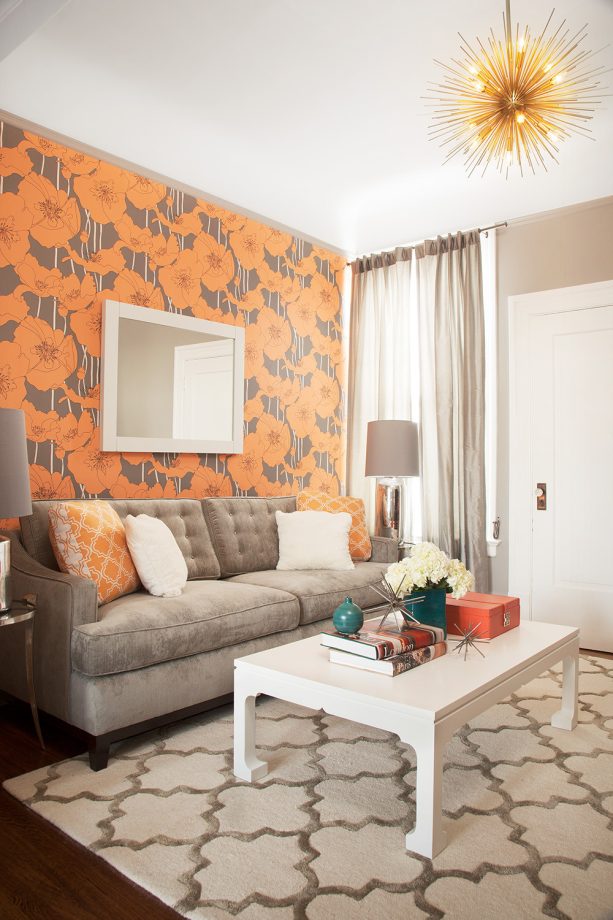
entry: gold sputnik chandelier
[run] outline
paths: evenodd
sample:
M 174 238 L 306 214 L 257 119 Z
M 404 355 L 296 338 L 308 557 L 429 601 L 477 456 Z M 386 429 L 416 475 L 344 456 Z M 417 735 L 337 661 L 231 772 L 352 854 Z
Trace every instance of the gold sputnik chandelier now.
M 599 76 L 605 71 L 602 66 L 593 68 L 587 62 L 597 53 L 583 49 L 587 25 L 574 34 L 567 28 L 565 19 L 555 30 L 550 30 L 553 10 L 542 32 L 533 36 L 527 27 L 522 30 L 511 23 L 510 0 L 506 0 L 506 12 L 503 16 L 504 39 L 497 39 L 491 29 L 486 46 L 478 38 L 475 51 L 460 33 L 462 59 L 446 64 L 436 61 L 445 71 L 444 80 L 427 96 L 435 110 L 430 134 L 447 150 L 447 160 L 462 154 L 469 174 L 480 168 L 484 173 L 492 160 L 500 171 L 507 174 L 512 165 L 518 166 L 522 175 L 526 165 L 535 173 L 535 166 L 542 165 L 546 170 L 549 157 L 557 162 L 559 144 L 573 134 L 591 136 L 587 125 L 602 97 Z

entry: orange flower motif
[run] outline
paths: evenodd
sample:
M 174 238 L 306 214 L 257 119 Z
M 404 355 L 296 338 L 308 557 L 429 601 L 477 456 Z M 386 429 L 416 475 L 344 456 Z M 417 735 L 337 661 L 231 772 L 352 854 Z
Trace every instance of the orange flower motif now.
M 316 426 L 316 415 L 315 410 L 307 394 L 303 391 L 298 399 L 290 406 L 286 409 L 286 417 L 293 430 L 296 437 L 301 438 L 309 436 Z
M 32 214 L 25 208 L 25 203 L 20 196 L 8 192 L 0 195 L 0 267 L 17 264 L 23 260 L 30 247 L 29 232 L 32 222 Z
M 29 316 L 16 328 L 14 337 L 29 365 L 27 377 L 30 384 L 40 390 L 47 390 L 64 385 L 65 380 L 76 370 L 77 354 L 73 338 L 58 329 L 54 330 L 50 325 L 40 318 Z
M 134 252 L 149 252 L 152 240 L 152 232 L 147 228 L 141 228 L 125 213 L 120 220 L 115 224 L 115 229 L 122 243 L 126 245 Z
M 27 175 L 33 168 L 33 164 L 31 159 L 25 151 L 19 147 L 0 147 L 0 176 L 7 177 L 16 174 L 23 176 Z
M 198 499 L 212 497 L 231 497 L 233 493 L 231 480 L 226 476 L 221 473 L 216 472 L 211 468 L 200 465 L 193 475 L 190 488 L 194 497 Z
M 270 466 L 275 466 L 283 462 L 291 447 L 291 434 L 287 425 L 270 414 L 263 414 L 257 423 L 256 432 L 262 443 L 262 459 Z
M 197 236 L 202 233 L 202 223 L 200 219 L 201 209 L 197 207 L 192 212 L 185 212 L 172 219 L 167 218 L 158 208 L 155 209 L 156 219 L 163 225 L 167 227 L 174 233 L 184 236 L 192 234 Z M 169 203 L 172 204 L 172 198 L 170 197 Z
M 260 341 L 259 332 L 254 323 L 246 327 L 244 360 L 245 366 L 244 371 L 246 379 L 250 379 L 264 369 L 264 358 L 263 349 Z
M 117 242 L 112 248 L 98 250 L 90 253 L 89 258 L 83 258 L 67 245 L 66 249 L 69 254 L 61 260 L 64 262 L 71 260 L 75 263 L 84 267 L 86 271 L 104 276 L 109 273 L 116 273 L 122 270 L 125 265 L 125 260 L 121 252 L 121 242 Z
M 304 377 L 312 373 L 318 369 L 317 363 L 313 352 L 308 353 L 310 354 L 305 355 L 294 365 L 293 369 L 296 374 L 302 377 Z
M 340 401 L 340 389 L 338 381 L 334 378 L 329 376 L 322 371 L 318 370 L 313 373 L 309 389 L 313 393 L 312 400 L 318 415 L 322 418 L 327 418 L 333 414 Z
M 265 248 L 271 255 L 279 257 L 284 255 L 292 243 L 293 239 L 291 235 L 280 231 L 276 229 L 271 229 L 265 239 Z
M 57 189 L 48 179 L 35 173 L 31 173 L 19 183 L 19 192 L 32 216 L 32 223 L 30 231 L 32 238 L 46 247 L 63 247 L 80 230 L 80 214 L 77 202 L 74 197 L 69 198 L 65 191 Z
M 307 287 L 301 293 L 295 302 L 287 305 L 287 314 L 290 321 L 297 333 L 302 337 L 309 336 L 316 326 L 317 316 L 315 308 Z
M 28 306 L 24 299 L 22 294 L 17 289 L 11 294 L 0 296 L 0 325 L 13 321 L 17 322 L 21 322 L 28 313 Z
M 235 270 L 234 258 L 231 251 L 208 234 L 202 233 L 194 240 L 193 249 L 195 254 L 201 264 L 201 279 L 205 287 L 211 291 L 219 291 L 224 289 L 234 276 Z
M 75 490 L 74 485 L 70 477 L 63 477 L 60 472 L 51 473 L 39 464 L 30 465 L 29 471 L 32 500 L 46 500 L 55 499 L 59 500 L 75 498 Z
M 243 453 L 230 456 L 227 462 L 227 468 L 238 488 L 245 490 L 256 487 L 263 474 L 262 450 L 263 446 L 261 440 L 257 434 L 251 433 L 244 438 Z
M 232 250 L 244 269 L 252 270 L 265 261 L 264 252 L 264 244 L 270 231 L 262 225 L 248 218 L 240 230 L 233 231 L 230 235 Z
M 35 149 L 46 157 L 63 157 L 66 150 L 65 147 L 45 138 L 24 130 L 24 137 L 26 140 L 20 145 L 26 149 L 31 148 Z
M 318 270 L 317 264 L 312 254 L 311 255 L 304 257 L 293 265 L 294 272 L 298 275 L 302 277 L 314 275 Z
M 258 395 L 246 401 L 244 405 L 244 419 L 248 422 L 261 416 L 263 412 L 263 407 L 261 395 Z
M 272 293 L 281 293 L 284 286 L 284 276 L 270 268 L 266 262 L 262 259 L 262 263 L 258 267 L 258 276 L 260 280 L 261 287 Z
M 264 298 L 261 289 L 254 289 L 243 294 L 240 300 L 235 302 L 239 309 L 249 313 L 254 310 L 261 310 L 265 305 Z
M 75 274 L 70 275 L 62 278 L 58 295 L 59 303 L 68 311 L 82 310 L 92 303 L 96 295 L 96 286 L 93 277 L 87 273 L 82 280 Z
M 299 478 L 303 478 L 311 473 L 316 469 L 317 464 L 314 450 L 307 454 L 298 462 L 294 468 L 289 468 L 294 475 Z
M 340 491 L 338 478 L 334 475 L 318 468 L 310 476 L 308 484 L 308 490 L 312 492 L 322 492 L 330 496 L 338 496 Z
M 72 331 L 81 345 L 85 347 L 90 355 L 100 358 L 102 342 L 102 308 L 101 299 L 97 298 L 91 306 L 83 310 L 79 310 L 72 314 L 70 322 Z
M 85 408 L 99 409 L 100 405 L 100 385 L 96 384 L 95 386 L 91 387 L 86 391 L 86 395 L 82 395 L 65 385 L 61 388 L 65 395 L 60 398 L 60 403 L 70 400 Z
M 67 148 L 61 157 L 63 174 L 66 178 L 72 174 L 81 175 L 90 173 L 99 166 L 100 162 L 99 160 L 80 152 Z
M 151 489 L 146 482 L 135 483 L 131 482 L 124 474 L 121 474 L 113 485 L 113 490 L 112 497 L 115 499 L 140 499 L 161 498 L 163 493 L 162 487 L 159 483 Z M 154 488 L 156 494 L 152 494 Z
M 92 219 L 100 223 L 118 222 L 126 210 L 126 193 L 130 180 L 130 174 L 112 165 L 101 162 L 99 167 L 91 174 L 83 176 L 77 176 L 74 180 L 74 188 L 84 208 L 89 211 Z
M 183 250 L 173 264 L 164 267 L 159 270 L 159 279 L 167 296 L 171 299 L 174 306 L 183 309 L 191 306 L 200 295 L 201 287 L 202 264 L 198 261 L 194 250 Z
M 314 352 L 324 356 L 328 355 L 332 349 L 332 340 L 327 336 L 322 334 L 316 326 L 309 335 Z
M 181 479 L 189 473 L 194 473 L 200 465 L 200 457 L 196 454 L 189 454 L 178 454 L 171 458 L 168 465 L 163 464 L 154 458 L 152 462 L 154 469 L 166 476 L 170 478 Z
M 166 186 L 139 175 L 133 174 L 130 178 L 130 182 L 126 194 L 129 201 L 136 207 L 140 209 L 145 209 L 154 208 L 166 194 Z
M 57 446 L 56 455 L 61 459 L 67 451 L 73 451 L 83 447 L 88 444 L 94 434 L 94 425 L 89 411 L 83 411 L 77 419 L 73 413 L 68 414 L 60 419 L 58 427 L 54 438 Z
M 59 269 L 47 269 L 40 265 L 37 261 L 31 254 L 27 254 L 23 260 L 15 266 L 15 270 L 24 286 L 30 291 L 41 298 L 55 296 L 59 293 L 62 277 Z
M 267 357 L 273 360 L 283 358 L 291 346 L 292 342 L 291 328 L 285 319 L 277 314 L 272 308 L 264 307 L 259 314 L 255 326 L 258 330 L 263 350 Z
M 159 233 L 152 236 L 149 246 L 148 252 L 151 262 L 151 266 L 155 267 L 167 265 L 175 261 L 179 253 L 179 246 L 176 236 L 172 235 L 167 239 L 163 234 Z
M 20 408 L 26 395 L 25 379 L 28 369 L 28 361 L 21 353 L 20 347 L 15 342 L 3 341 L 0 344 L 0 407 L 7 408 Z
M 25 401 L 22 406 L 25 414 L 26 434 L 27 439 L 35 442 L 40 443 L 55 439 L 59 421 L 59 417 L 56 411 L 45 412 L 37 409 L 30 403 Z
M 340 302 L 339 291 L 332 283 L 328 281 L 322 276 L 317 274 L 312 277 L 310 287 L 311 293 L 314 299 L 315 308 L 320 319 L 325 322 L 333 320 L 337 317 L 340 307 Z
M 328 432 L 323 432 L 317 429 L 311 434 L 310 438 L 313 450 L 319 453 L 327 453 L 333 460 L 337 460 L 341 457 L 342 449 L 341 440 L 339 435 Z
M 139 466 L 153 461 L 153 454 L 144 452 L 142 453 L 130 452 L 123 455 L 124 460 L 131 465 Z
M 255 374 L 257 383 L 260 389 L 260 395 L 273 399 L 278 397 L 280 386 L 280 378 L 278 376 L 271 374 L 269 370 L 262 364 Z
M 121 454 L 100 451 L 98 433 L 96 432 L 91 442 L 85 446 L 68 454 L 67 465 L 76 482 L 83 486 L 86 492 L 92 495 L 98 495 L 108 491 L 111 495 L 121 473 Z
M 264 477 L 261 478 L 256 486 L 256 495 L 264 497 L 276 497 L 289 496 L 297 493 L 297 487 L 288 481 L 282 484 L 279 480 L 271 482 Z
M 145 281 L 137 272 L 125 269 L 116 277 L 114 292 L 121 301 L 158 310 L 164 310 L 164 300 L 162 291 L 149 281 Z

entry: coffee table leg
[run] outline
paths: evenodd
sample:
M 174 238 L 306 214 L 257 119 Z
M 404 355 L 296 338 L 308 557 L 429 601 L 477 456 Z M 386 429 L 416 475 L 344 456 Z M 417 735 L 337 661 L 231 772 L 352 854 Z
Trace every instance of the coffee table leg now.
M 268 773 L 268 763 L 258 759 L 256 755 L 255 740 L 255 726 L 256 722 L 255 707 L 256 692 L 240 686 L 235 671 L 234 704 L 234 773 L 239 778 L 250 782 L 260 779 Z
M 551 725 L 557 728 L 570 731 L 576 726 L 577 716 L 578 674 L 579 670 L 578 649 L 577 653 L 563 659 L 562 707 L 552 715 Z
M 45 745 L 42 736 L 39 720 L 35 694 L 33 675 L 33 620 L 31 619 L 25 622 L 26 629 L 25 636 L 25 653 L 26 675 L 29 698 L 32 714 L 36 732 L 41 748 L 45 751 Z
M 435 727 L 421 729 L 421 738 L 416 738 L 412 732 L 410 737 L 401 739 L 413 747 L 416 753 L 417 761 L 416 800 L 416 822 L 414 830 L 406 835 L 406 849 L 432 859 L 446 847 L 446 835 L 442 827 L 442 782 L 444 741 L 437 733 Z

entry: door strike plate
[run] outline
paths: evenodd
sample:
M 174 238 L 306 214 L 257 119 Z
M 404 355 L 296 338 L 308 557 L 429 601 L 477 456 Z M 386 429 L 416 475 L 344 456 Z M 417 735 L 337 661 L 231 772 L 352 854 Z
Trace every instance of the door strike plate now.
M 547 487 L 546 483 L 537 483 L 536 490 L 536 510 L 543 511 L 547 510 Z

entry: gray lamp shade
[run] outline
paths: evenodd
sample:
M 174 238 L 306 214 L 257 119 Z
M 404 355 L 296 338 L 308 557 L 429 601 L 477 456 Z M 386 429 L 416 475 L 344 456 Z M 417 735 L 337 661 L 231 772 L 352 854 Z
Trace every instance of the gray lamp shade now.
M 0 408 L 0 518 L 11 518 L 29 515 L 32 511 L 24 411 L 16 409 Z
M 419 475 L 419 440 L 417 423 L 405 420 L 381 420 L 369 422 L 367 428 L 366 461 L 365 475 L 380 477 L 410 477 Z

